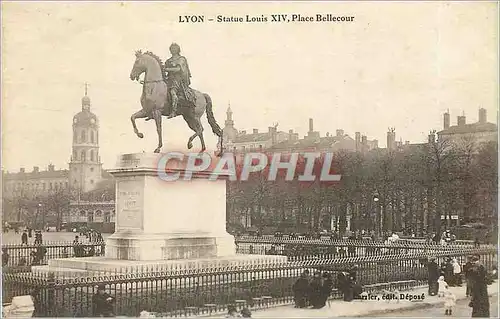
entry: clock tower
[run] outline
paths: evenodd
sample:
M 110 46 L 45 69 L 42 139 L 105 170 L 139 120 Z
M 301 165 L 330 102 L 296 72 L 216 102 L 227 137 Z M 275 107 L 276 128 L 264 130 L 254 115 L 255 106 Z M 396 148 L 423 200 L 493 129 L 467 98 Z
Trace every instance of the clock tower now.
M 85 84 L 85 95 L 81 100 L 82 110 L 73 117 L 73 122 L 72 126 L 73 130 L 72 154 L 69 166 L 69 181 L 71 190 L 78 198 L 81 194 L 95 189 L 97 184 L 102 178 L 102 165 L 99 154 L 99 125 L 97 116 L 90 111 L 91 101 L 87 94 L 87 84 Z

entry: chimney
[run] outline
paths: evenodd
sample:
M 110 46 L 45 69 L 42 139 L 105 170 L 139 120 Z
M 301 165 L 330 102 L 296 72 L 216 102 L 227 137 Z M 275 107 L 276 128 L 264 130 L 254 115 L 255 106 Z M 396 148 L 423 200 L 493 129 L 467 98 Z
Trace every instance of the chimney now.
M 410 143 L 410 141 L 405 141 L 405 145 L 409 145 Z
M 486 123 L 487 123 L 487 113 L 486 109 L 482 108 L 480 108 L 479 111 L 479 123 L 483 124 Z
M 394 149 L 396 145 L 395 137 L 396 139 L 395 129 L 391 127 L 387 133 L 387 149 L 390 150 Z
M 428 141 L 430 144 L 435 143 L 435 134 L 436 133 L 432 132 L 428 135 Z
M 367 145 L 367 136 L 362 136 L 362 145 Z
M 54 165 L 53 164 L 49 164 L 48 169 L 48 170 L 52 172 L 53 170 L 54 172 Z
M 25 168 L 20 168 L 20 173 L 25 173 Z
M 258 133 L 258 129 L 253 129 L 253 134 L 257 134 Z
M 39 171 L 39 167 L 37 166 L 33 166 L 33 173 L 38 173 Z
M 360 141 L 361 137 L 360 132 L 355 132 L 355 143 L 356 151 L 359 151 L 360 149 L 360 143 L 361 145 Z
M 309 132 L 313 132 L 314 131 L 313 126 L 313 119 L 311 118 L 309 118 Z
M 340 129 L 337 129 L 336 131 L 336 135 L 337 137 L 341 137 L 344 136 L 344 130 Z
M 458 116 L 457 119 L 457 125 L 460 126 L 464 126 L 466 123 L 466 119 L 465 115 L 461 115 L 463 116 Z
M 450 115 L 448 111 L 447 112 L 443 114 L 443 120 L 444 124 L 443 126 L 445 130 L 449 128 L 450 126 Z

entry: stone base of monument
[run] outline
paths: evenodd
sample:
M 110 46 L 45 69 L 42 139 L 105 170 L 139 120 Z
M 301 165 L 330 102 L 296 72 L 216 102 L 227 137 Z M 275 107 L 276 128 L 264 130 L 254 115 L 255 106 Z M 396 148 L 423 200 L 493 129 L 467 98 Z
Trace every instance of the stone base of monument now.
M 57 275 L 74 276 L 86 276 L 106 272 L 141 272 L 145 269 L 196 269 L 244 265 L 281 263 L 287 261 L 285 256 L 236 255 L 234 237 L 226 232 L 226 177 L 219 174 L 217 180 L 209 180 L 209 176 L 214 172 L 213 168 L 202 171 L 190 170 L 190 165 L 186 160 L 166 161 L 163 154 L 139 153 L 120 155 L 117 168 L 109 172 L 116 178 L 116 216 L 115 233 L 106 240 L 105 257 L 70 258 L 49 260 L 48 266 L 34 266 L 31 271 L 38 273 L 52 272 Z M 175 181 L 166 181 L 164 176 L 178 176 Z
M 63 277 L 67 278 L 117 274 L 124 273 L 138 273 L 147 274 L 148 272 L 163 271 L 161 272 L 191 270 L 199 270 L 211 268 L 230 267 L 243 267 L 254 265 L 270 265 L 284 263 L 288 260 L 286 256 L 261 255 L 237 255 L 229 257 L 206 258 L 175 260 L 139 261 L 117 260 L 100 257 L 68 258 L 50 260 L 49 265 L 43 266 L 32 266 L 32 272 L 37 274 L 46 275 L 52 273 L 57 277 Z

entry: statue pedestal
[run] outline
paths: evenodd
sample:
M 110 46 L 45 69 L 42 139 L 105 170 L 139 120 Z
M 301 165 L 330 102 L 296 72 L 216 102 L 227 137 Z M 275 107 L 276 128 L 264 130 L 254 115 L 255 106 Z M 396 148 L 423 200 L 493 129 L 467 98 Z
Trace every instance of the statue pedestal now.
M 234 237 L 226 232 L 226 180 L 221 177 L 214 181 L 208 179 L 210 172 L 186 171 L 186 161 L 169 160 L 166 168 L 157 169 L 163 154 L 139 153 L 120 155 L 116 169 L 109 172 L 116 178 L 116 219 L 115 232 L 106 240 L 105 257 L 74 258 L 49 260 L 48 266 L 33 267 L 34 272 L 70 272 L 74 275 L 84 275 L 90 272 L 113 271 L 154 265 L 163 268 L 195 266 L 208 267 L 252 263 L 273 263 L 287 261 L 285 256 L 236 255 Z M 174 181 L 164 181 L 159 177 L 162 173 L 179 174 L 179 178 Z M 186 175 L 192 176 L 189 180 L 183 180 Z
M 120 157 L 118 168 L 110 172 L 116 179 L 116 208 L 117 216 L 114 234 L 107 239 L 106 248 L 106 257 L 111 259 L 144 261 L 226 257 L 235 255 L 234 237 L 226 232 L 226 179 L 210 181 L 206 172 L 188 172 L 193 175 L 190 180 L 182 180 L 187 171 L 182 166 L 168 168 L 168 174 L 180 173 L 177 181 L 165 181 L 159 178 L 158 165 L 161 154 L 141 154 L 128 154 Z

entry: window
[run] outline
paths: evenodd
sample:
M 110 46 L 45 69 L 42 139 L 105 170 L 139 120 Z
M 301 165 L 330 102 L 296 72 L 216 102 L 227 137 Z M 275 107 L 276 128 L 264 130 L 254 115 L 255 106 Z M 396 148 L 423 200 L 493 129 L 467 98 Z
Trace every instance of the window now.
M 87 131 L 83 130 L 81 132 L 81 142 L 84 142 L 82 143 L 86 142 L 86 132 Z
M 94 131 L 91 131 L 90 134 L 91 139 L 91 143 L 94 143 Z
M 77 134 L 78 133 L 74 132 L 73 137 L 73 142 L 76 143 L 77 143 Z
M 49 189 L 51 190 L 53 188 L 52 181 L 49 185 Z
M 93 166 L 92 168 L 91 166 L 90 171 L 93 172 L 94 170 Z
M 77 152 L 75 149 L 73 152 L 73 160 L 76 160 L 74 161 L 78 160 Z
M 108 223 L 112 221 L 111 220 L 110 212 L 108 211 L 104 213 L 104 222 Z
M 94 220 L 94 214 L 93 212 L 89 212 L 88 215 L 87 221 L 89 222 L 93 222 Z
M 46 183 L 41 184 L 43 185 L 43 190 L 46 190 Z
M 90 180 L 90 183 L 93 184 L 94 182 L 94 180 Z
M 82 150 L 81 153 L 81 161 L 85 161 L 86 159 L 86 157 L 85 150 Z
M 94 161 L 94 150 L 91 150 L 90 153 L 90 157 L 91 161 Z

